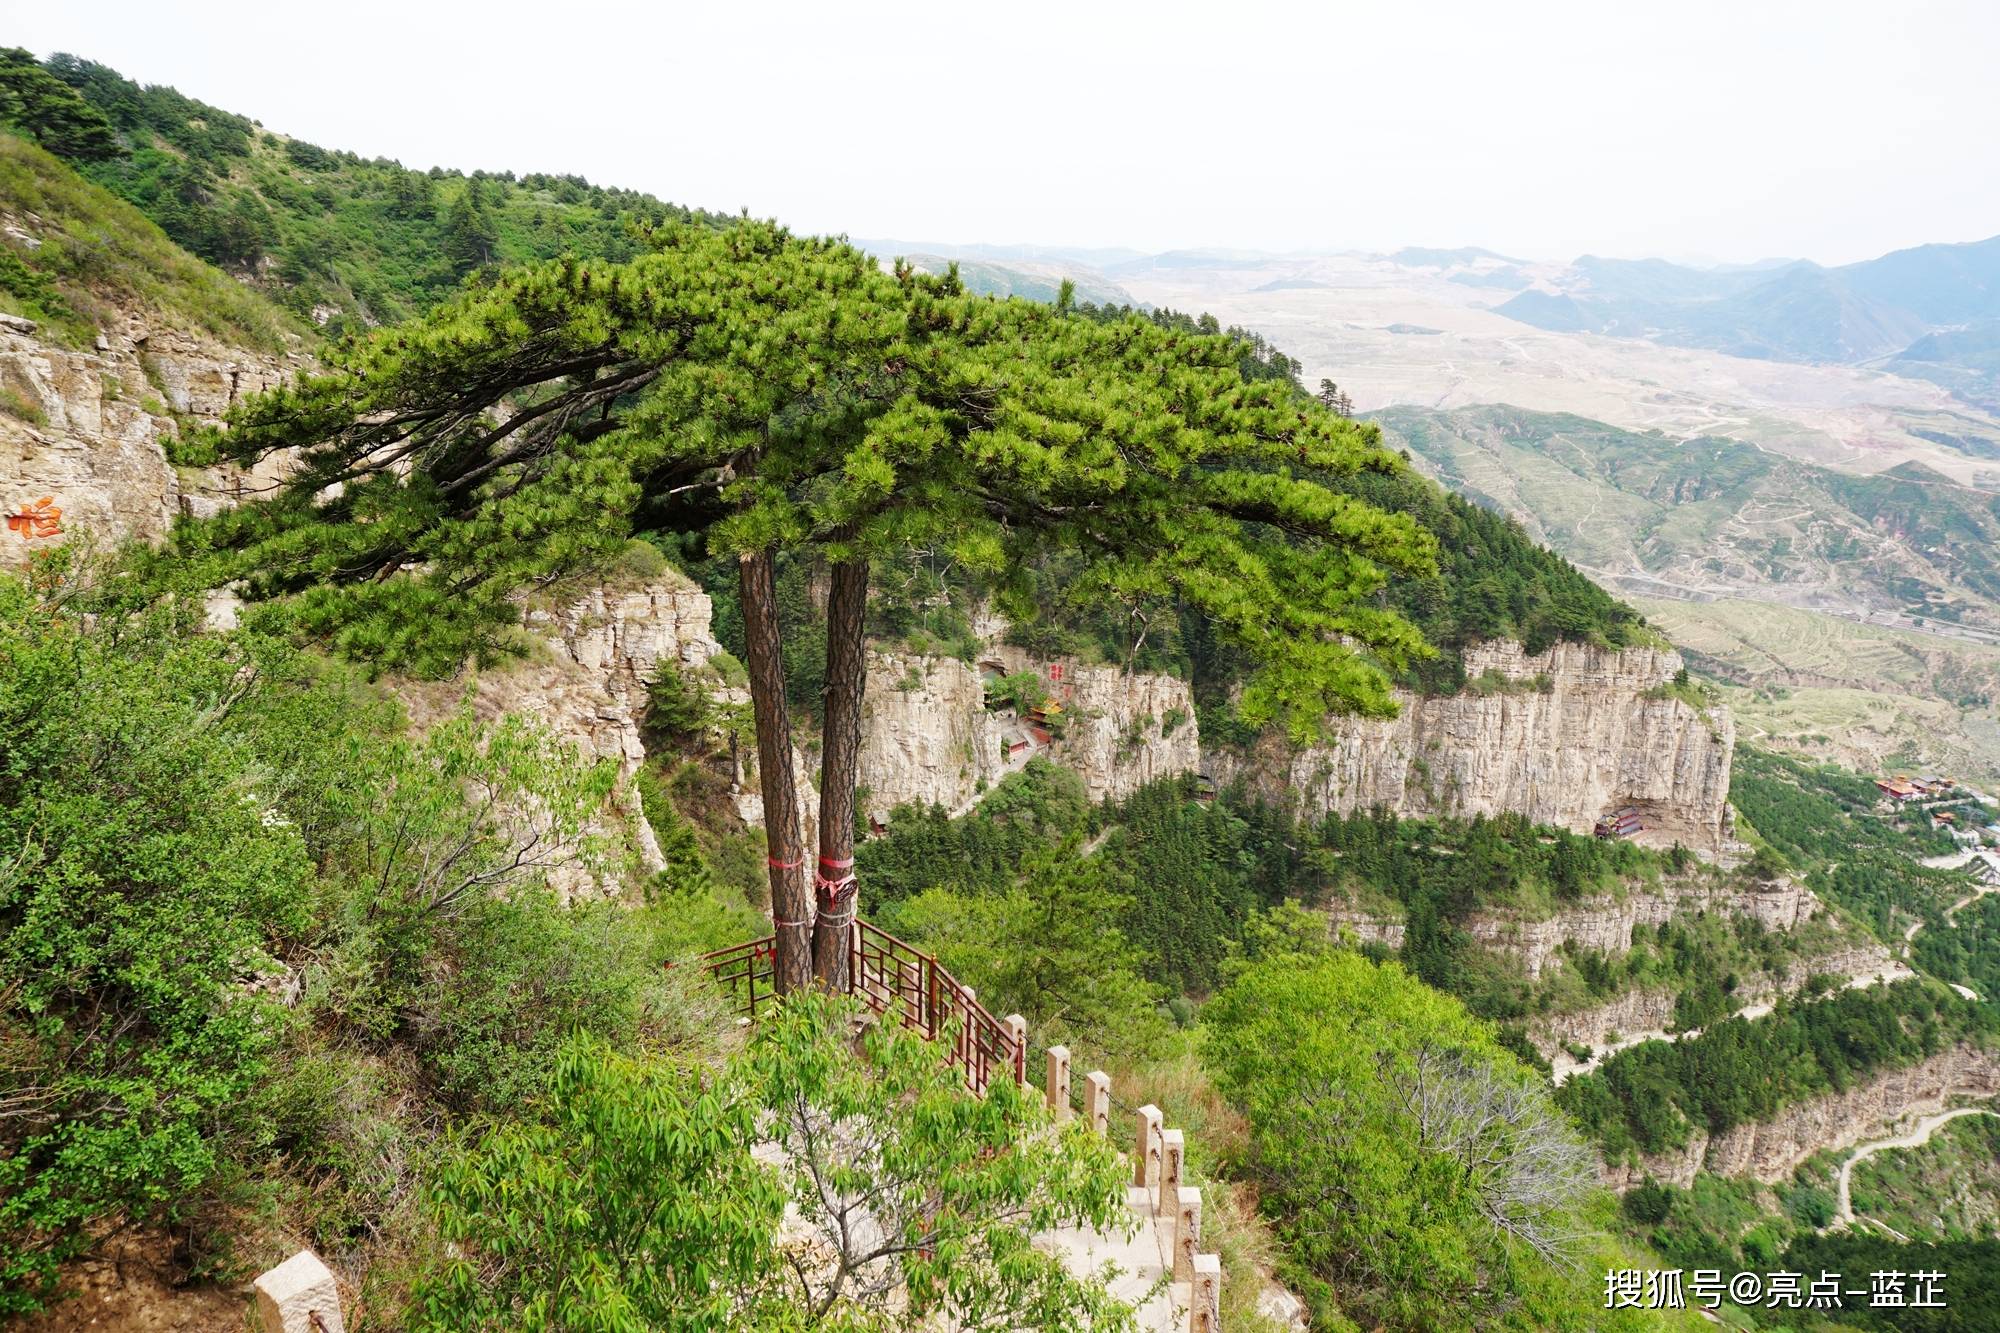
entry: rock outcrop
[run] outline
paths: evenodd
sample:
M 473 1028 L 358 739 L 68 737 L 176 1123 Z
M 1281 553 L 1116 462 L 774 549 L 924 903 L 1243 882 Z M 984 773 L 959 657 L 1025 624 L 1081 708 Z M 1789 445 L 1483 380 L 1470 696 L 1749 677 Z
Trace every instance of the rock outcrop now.
M 177 469 L 167 459 L 163 442 L 177 430 L 175 417 L 212 423 L 239 398 L 275 383 L 304 363 L 232 350 L 183 332 L 151 329 L 136 321 L 99 338 L 96 351 L 67 350 L 19 328 L 19 321 L 0 329 L 0 511 L 14 513 L 46 496 L 60 512 L 64 532 L 85 532 L 106 548 L 129 539 L 160 540 L 181 513 L 209 513 L 229 501 L 246 479 L 221 470 L 199 473 Z M 40 542 L 0 531 L 0 568 L 20 568 Z
M 1673 1018 L 1679 991 L 1650 989 L 1630 991 L 1604 1004 L 1568 1013 L 1539 1016 L 1529 1023 L 1529 1039 L 1545 1058 L 1555 1056 L 1569 1045 L 1597 1046 L 1615 1034 L 1623 1036 L 1666 1031 Z M 1838 977 L 1843 984 L 1879 977 L 1894 977 L 1909 974 L 1880 943 L 1870 943 L 1791 961 L 1783 976 L 1755 973 L 1729 995 L 1733 1010 L 1768 1004 L 1781 995 L 1796 993 L 1814 974 Z
M 993 626 L 974 663 L 880 648 L 871 653 L 864 707 L 860 784 L 867 791 L 865 811 L 880 821 L 899 803 L 936 804 L 955 812 L 969 808 L 984 791 L 1040 754 L 1078 773 L 1091 800 L 1121 800 L 1154 779 L 1197 771 L 1202 758 L 1188 683 L 1168 675 L 1135 672 L 1069 659 L 1044 660 L 999 640 L 1005 626 Z M 1064 713 L 1059 733 L 1038 729 L 1009 710 L 987 710 L 985 677 L 1035 672 Z
M 1698 1171 L 1751 1178 L 1768 1185 L 1786 1180 L 1814 1153 L 1845 1148 L 1877 1136 L 1906 1116 L 1932 1114 L 1962 1099 L 2000 1096 L 2000 1055 L 1987 1047 L 1963 1044 L 1909 1067 L 1885 1072 L 1858 1087 L 1792 1104 L 1768 1121 L 1737 1125 L 1714 1137 L 1698 1126 L 1684 1148 L 1626 1163 L 1605 1164 L 1601 1173 L 1606 1184 L 1622 1191 L 1651 1178 L 1686 1187 Z
M 617 762 L 622 779 L 630 779 L 647 756 L 641 732 L 649 684 L 662 666 L 699 674 L 720 703 L 747 704 L 746 692 L 708 679 L 707 666 L 723 650 L 712 634 L 712 605 L 709 597 L 685 577 L 670 573 L 636 587 L 600 587 L 561 607 L 524 609 L 523 626 L 540 636 L 547 647 L 525 660 L 507 662 L 457 683 L 402 682 L 397 688 L 409 703 L 413 721 L 424 726 L 465 699 L 483 721 L 510 714 L 531 718 L 554 734 L 578 744 L 588 755 Z M 659 870 L 663 858 L 629 781 L 622 781 L 616 801 L 617 831 L 629 838 L 644 871 Z M 762 823 L 762 805 L 752 747 L 742 746 L 731 754 L 735 770 L 731 798 L 745 824 Z M 818 804 L 805 757 L 795 753 L 795 770 L 806 840 L 815 839 Z M 573 893 L 600 886 L 590 876 L 555 876 L 558 888 Z
M 1725 709 L 1702 710 L 1666 691 L 1683 664 L 1671 649 L 1644 647 L 1613 651 L 1564 642 L 1534 657 L 1514 643 L 1487 643 L 1466 649 L 1466 669 L 1475 686 L 1455 696 L 1431 698 L 1399 692 L 1400 715 L 1393 719 L 1333 719 L 1331 735 L 1321 744 L 1296 749 L 1274 734 L 1246 755 L 1217 755 L 1217 779 L 1240 776 L 1268 798 L 1293 801 L 1305 814 L 1348 813 L 1380 807 L 1405 815 L 1521 813 L 1538 822 L 1588 833 L 1601 818 L 1631 806 L 1645 828 L 1638 839 L 1660 846 L 1677 842 L 1714 856 L 1728 843 L 1727 797 L 1734 740 L 1733 723 Z
M 1051 665 L 1061 668 L 1061 681 L 1052 681 L 1050 688 L 1063 702 L 1070 721 L 1050 749 L 1052 759 L 1078 771 L 1092 800 L 1122 800 L 1154 780 L 1199 771 L 1202 757 L 1192 695 L 1188 682 L 1166 674 L 1136 672 L 1066 660 L 1048 664 L 1012 646 L 1001 645 L 998 658 L 1010 672 L 1039 669 L 1046 678 Z
M 895 806 L 907 802 L 957 811 L 1025 761 L 1026 753 L 1009 757 L 1006 749 L 1018 729 L 984 706 L 984 684 L 978 670 L 954 657 L 922 656 L 875 648 L 870 653 L 863 709 L 863 728 L 858 780 L 864 813 L 882 823 Z
M 1463 926 L 1481 946 L 1517 956 L 1531 978 L 1559 965 L 1564 944 L 1611 954 L 1629 951 L 1635 925 L 1657 926 L 1677 916 L 1699 913 L 1753 917 L 1771 930 L 1790 930 L 1820 910 L 1821 905 L 1810 889 L 1790 878 L 1747 887 L 1716 882 L 1705 875 L 1667 882 L 1652 891 L 1584 899 L 1547 917 L 1532 919 L 1501 913 L 1474 913 Z M 1375 941 L 1400 949 L 1404 931 L 1403 922 L 1337 911 L 1331 915 L 1333 928 L 1349 930 L 1361 943 Z

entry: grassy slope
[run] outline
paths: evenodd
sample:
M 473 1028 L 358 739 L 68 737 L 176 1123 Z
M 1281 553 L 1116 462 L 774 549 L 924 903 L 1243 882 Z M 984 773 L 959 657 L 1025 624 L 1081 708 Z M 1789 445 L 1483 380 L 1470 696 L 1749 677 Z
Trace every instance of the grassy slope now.
M 236 346 L 274 352 L 299 335 L 301 326 L 259 295 L 183 251 L 136 208 L 82 178 L 54 156 L 12 134 L 0 130 L 0 214 L 41 244 L 32 246 L 9 234 L 0 253 L 0 308 L 41 322 L 56 340 L 81 346 L 99 330 L 136 308 Z

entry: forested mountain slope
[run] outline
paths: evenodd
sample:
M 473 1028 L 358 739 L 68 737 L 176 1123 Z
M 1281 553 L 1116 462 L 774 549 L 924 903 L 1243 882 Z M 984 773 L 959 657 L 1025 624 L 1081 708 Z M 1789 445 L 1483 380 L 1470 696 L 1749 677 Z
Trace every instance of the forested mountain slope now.
M 166 86 L 142 86 L 95 62 L 58 54 L 42 68 L 84 104 L 63 122 L 96 120 L 104 132 L 49 134 L 44 145 L 151 218 L 172 240 L 196 256 L 251 281 L 296 316 L 339 331 L 345 321 L 390 323 L 428 308 L 483 266 L 571 253 L 617 259 L 636 253 L 635 226 L 715 217 L 634 192 L 594 186 L 575 176 L 417 171 L 284 137 L 245 117 L 189 98 Z M 17 112 L 15 126 L 35 136 L 36 116 Z M 0 57 L 16 70 L 34 58 L 15 50 Z

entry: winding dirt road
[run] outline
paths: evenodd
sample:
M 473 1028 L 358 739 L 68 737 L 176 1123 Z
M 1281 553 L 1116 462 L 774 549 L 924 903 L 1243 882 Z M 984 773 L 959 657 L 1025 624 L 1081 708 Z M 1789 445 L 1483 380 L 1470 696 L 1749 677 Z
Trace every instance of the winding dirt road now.
M 1559 1086 L 1572 1077 L 1592 1072 L 1611 1056 L 1629 1048 L 1652 1041 L 1678 1042 L 1698 1037 L 1706 1028 L 1694 1028 L 1676 1034 L 1656 1029 L 1623 1035 L 1616 1043 L 1598 1043 L 1590 1045 L 1591 1057 L 1586 1061 L 1578 1062 L 1566 1051 L 1558 1051 L 1551 1061 L 1551 1083 Z M 1843 989 L 1860 989 L 1910 978 L 1917 974 L 1899 962 L 1892 961 L 1844 981 Z M 1730 1017 L 1753 1021 L 1771 1013 L 1776 1004 L 1767 999 L 1736 1010 Z
M 1973 1115 L 2000 1115 L 1986 1108 L 1964 1107 L 1924 1117 L 1914 1129 L 1904 1134 L 1859 1145 L 1841 1165 L 1838 1181 L 1838 1200 L 1836 1220 L 1826 1229 L 1833 1230 L 1851 1226 L 1856 1220 L 1851 1201 L 1851 1173 L 1857 1164 L 1878 1152 L 1894 1149 L 1922 1147 L 1937 1130 L 1952 1120 Z

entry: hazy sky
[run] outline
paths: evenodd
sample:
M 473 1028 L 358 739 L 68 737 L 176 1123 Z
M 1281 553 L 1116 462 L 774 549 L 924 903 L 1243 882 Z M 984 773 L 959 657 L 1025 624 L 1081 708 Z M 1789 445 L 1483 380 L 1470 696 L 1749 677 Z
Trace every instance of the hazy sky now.
M 0 0 L 0 41 L 84 55 L 318 143 L 423 166 L 564 171 L 702 206 L 775 216 L 800 229 L 923 240 L 1323 250 L 1473 243 L 1538 258 L 1601 254 L 1855 260 L 1908 244 L 2000 234 L 2000 2 L 1726 0 L 1331 4 L 1200 3 L 785 3 L 340 3 Z

